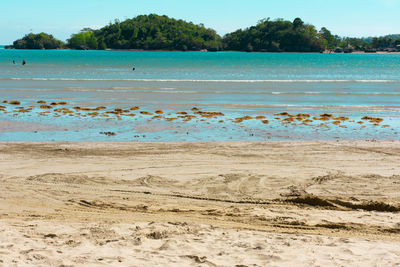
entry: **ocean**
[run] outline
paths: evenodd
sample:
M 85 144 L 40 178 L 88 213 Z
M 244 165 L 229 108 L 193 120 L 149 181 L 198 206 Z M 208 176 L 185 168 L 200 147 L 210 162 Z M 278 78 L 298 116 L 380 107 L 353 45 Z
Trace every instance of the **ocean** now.
M 398 140 L 400 121 L 400 54 L 308 54 L 294 53 L 186 52 L 98 51 L 44 50 L 12 50 L 0 49 L 0 103 L 0 119 L 0 141 L 231 141 L 298 140 Z M 39 100 L 45 101 L 52 108 L 44 109 Z M 20 101 L 16 106 L 9 103 L 14 100 Z

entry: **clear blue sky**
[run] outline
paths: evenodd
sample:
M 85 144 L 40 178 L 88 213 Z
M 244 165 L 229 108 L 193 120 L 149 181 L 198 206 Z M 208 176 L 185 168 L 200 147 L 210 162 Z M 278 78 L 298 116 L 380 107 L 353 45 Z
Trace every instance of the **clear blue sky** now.
M 335 34 L 343 36 L 376 36 L 394 33 L 400 33 L 400 0 L 335 0 L 331 1 L 323 0 L 203 0 L 199 1 L 193 0 L 68 0 L 64 1 L 50 0 L 0 0 L 0 44 L 8 44 L 30 32 L 47 32 L 62 40 L 67 39 L 72 34 L 85 27 L 100 28 L 117 18 L 121 20 L 143 14 L 154 13 L 191 21 L 197 24 L 202 23 L 206 26 L 216 29 L 218 33 L 222 35 L 240 28 L 245 28 L 257 23 L 260 19 L 269 17 L 272 19 L 281 18 L 292 20 L 298 16 L 306 22 L 315 25 L 318 29 L 324 25 Z

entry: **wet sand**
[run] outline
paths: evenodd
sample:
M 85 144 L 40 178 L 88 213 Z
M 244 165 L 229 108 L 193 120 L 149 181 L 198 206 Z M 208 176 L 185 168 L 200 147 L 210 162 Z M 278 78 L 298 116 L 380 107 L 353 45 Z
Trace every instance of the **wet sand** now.
M 328 109 L 321 112 L 305 113 L 296 113 L 280 110 L 276 112 L 263 110 L 255 111 L 232 112 L 222 109 L 212 109 L 202 106 L 186 106 L 176 110 L 164 109 L 164 106 L 145 107 L 138 105 L 122 106 L 78 106 L 66 101 L 58 101 L 48 102 L 41 100 L 21 105 L 21 100 L 3 100 L 0 106 L 0 141 L 5 142 L 26 141 L 30 142 L 61 141 L 79 142 L 86 141 L 101 142 L 105 141 L 118 142 L 143 141 L 152 142 L 166 142 L 175 141 L 179 142 L 238 141 L 286 141 L 295 140 L 299 141 L 324 140 L 398 140 L 399 120 L 394 116 L 387 114 L 382 117 L 367 113 L 355 115 L 332 112 Z
M 231 142 L 209 143 L 0 143 L 0 200 L 0 266 L 62 266 L 194 266 L 394 266 L 400 262 L 400 141 L 379 141 L 333 142 Z

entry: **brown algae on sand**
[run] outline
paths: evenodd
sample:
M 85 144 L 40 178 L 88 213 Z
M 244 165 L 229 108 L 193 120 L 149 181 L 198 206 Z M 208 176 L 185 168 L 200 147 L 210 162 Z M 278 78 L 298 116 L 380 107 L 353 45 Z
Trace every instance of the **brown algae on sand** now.
M 201 111 L 198 111 L 194 112 L 194 114 L 199 115 L 204 118 L 212 118 L 220 116 L 225 116 L 225 114 L 221 112 L 207 112 Z
M 171 122 L 177 120 L 181 123 L 189 122 L 196 118 L 196 123 L 204 123 L 208 124 L 217 123 L 220 125 L 224 123 L 228 124 L 233 123 L 242 129 L 248 125 L 251 127 L 257 127 L 252 123 L 240 124 L 246 121 L 255 119 L 266 125 L 270 124 L 272 128 L 276 127 L 278 123 L 286 128 L 289 127 L 296 128 L 311 127 L 316 130 L 319 128 L 330 129 L 330 127 L 349 128 L 369 122 L 365 127 L 358 127 L 352 130 L 360 130 L 367 127 L 372 128 L 379 128 L 384 129 L 392 126 L 387 124 L 383 126 L 378 125 L 385 119 L 367 115 L 360 118 L 350 117 L 336 114 L 324 113 L 318 115 L 305 113 L 291 114 L 287 112 L 273 113 L 276 117 L 271 121 L 266 119 L 266 115 L 254 114 L 238 117 L 231 117 L 229 113 L 224 121 L 221 117 L 226 116 L 224 113 L 217 111 L 203 111 L 197 107 L 193 107 L 188 110 L 175 111 L 175 116 L 173 111 L 164 111 L 158 107 L 154 112 L 144 111 L 140 111 L 140 115 L 146 115 L 134 119 L 135 121 L 146 118 L 150 115 L 149 120 L 153 119 L 156 120 L 164 119 Z M 22 107 L 16 107 L 10 111 L 10 107 L 4 105 L 0 107 L 1 114 L 9 114 L 14 117 L 22 116 L 26 113 L 32 113 L 26 116 L 32 116 L 35 114 L 39 116 L 46 116 L 51 115 L 55 117 L 65 117 L 69 116 L 77 118 L 85 118 L 89 117 L 96 118 L 104 118 L 104 121 L 116 120 L 128 120 L 138 115 L 131 111 L 140 109 L 137 105 L 127 109 L 124 107 L 107 107 L 103 106 L 93 107 L 88 107 L 74 106 L 66 101 L 55 101 L 45 105 L 46 100 L 39 100 L 34 102 L 42 105 L 29 106 L 28 108 Z M 4 100 L 2 101 L 13 105 L 17 105 L 21 102 L 17 100 Z M 53 113 L 41 112 L 35 108 L 46 109 Z M 313 124 L 314 120 L 326 122 L 319 124 Z M 395 132 L 393 125 L 391 129 L 395 135 Z M 57 105 L 64 105 L 58 109 Z M 259 129 L 265 131 L 265 127 Z M 183 126 L 177 125 L 178 128 Z
M 381 118 L 376 118 L 368 116 L 365 116 L 361 119 L 363 120 L 367 120 L 371 123 L 378 123 L 378 124 L 382 122 L 384 120 Z
M 273 114 L 276 116 L 290 116 L 290 114 L 286 112 L 282 112 L 282 113 Z
M 240 123 L 246 120 L 250 120 L 254 118 L 251 116 L 242 116 L 244 117 L 239 117 L 234 120 L 235 123 Z
M 155 115 L 153 113 L 145 111 L 141 111 L 140 114 L 145 115 Z
M 53 109 L 53 107 L 49 105 L 41 105 L 40 108 L 43 109 Z

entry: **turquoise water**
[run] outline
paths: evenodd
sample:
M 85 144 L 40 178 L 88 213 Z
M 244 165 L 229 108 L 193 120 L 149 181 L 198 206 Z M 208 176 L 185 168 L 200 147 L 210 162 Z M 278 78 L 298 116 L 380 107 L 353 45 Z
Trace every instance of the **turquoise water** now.
M 17 100 L 21 102 L 20 107 L 34 106 L 30 112 L 21 114 L 16 112 L 18 107 L 5 102 L 4 112 L 0 111 L 0 141 L 157 141 L 212 141 L 235 140 L 300 140 L 331 139 L 398 139 L 397 129 L 400 125 L 400 55 L 390 54 L 283 54 L 222 52 L 214 53 L 192 52 L 84 51 L 57 50 L 53 51 L 8 50 L 0 49 L 0 100 Z M 53 112 L 43 115 L 36 100 L 44 100 L 49 103 L 63 101 L 68 102 L 65 108 L 106 106 L 106 112 L 119 108 L 125 109 L 135 106 L 150 113 L 161 108 L 164 112 L 163 117 L 153 119 L 136 111 L 136 117 L 123 116 L 123 118 L 87 116 L 85 111 L 76 116 L 64 115 L 59 116 Z M 314 117 L 327 112 L 336 116 L 347 116 L 349 120 L 338 125 L 316 120 L 306 125 L 299 122 L 283 123 L 274 114 L 286 111 L 291 114 L 306 113 Z M 189 122 L 181 118 L 171 121 L 164 119 L 178 117 L 177 112 L 187 112 L 193 115 L 192 106 L 210 112 L 222 112 L 225 116 L 208 119 L 198 116 Z M 234 118 L 245 116 L 264 116 L 270 122 L 266 124 L 254 119 L 235 124 Z M 368 122 L 358 123 L 364 115 L 385 119 L 380 125 L 373 125 Z M 115 136 L 107 136 L 99 133 L 106 131 L 116 132 Z M 21 63 L 24 59 L 28 63 L 24 67 Z
M 187 52 L 135 52 L 113 51 L 56 51 L 2 50 L 0 57 L 1 78 L 58 78 L 81 79 L 148 79 L 155 80 L 164 79 L 171 80 L 175 79 L 180 80 L 274 80 L 385 80 L 400 81 L 398 72 L 400 65 L 400 55 L 328 54 L 287 54 L 223 52 L 217 53 Z M 14 60 L 20 63 L 24 58 L 31 67 L 27 68 L 11 67 L 10 62 Z M 133 73 L 132 67 L 137 68 Z

